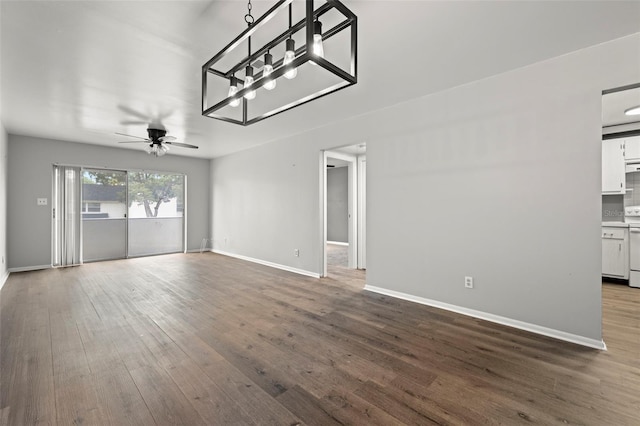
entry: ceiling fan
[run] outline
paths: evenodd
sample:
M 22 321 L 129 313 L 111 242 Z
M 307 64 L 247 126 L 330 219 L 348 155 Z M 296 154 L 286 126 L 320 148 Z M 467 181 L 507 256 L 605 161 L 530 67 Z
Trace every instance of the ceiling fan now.
M 158 157 L 165 155 L 169 151 L 169 147 L 165 145 L 172 145 L 185 148 L 198 149 L 198 146 L 179 142 L 177 142 L 175 137 L 166 135 L 167 131 L 165 129 L 161 129 L 147 128 L 148 138 L 144 138 L 137 136 L 120 133 L 116 132 L 118 135 L 141 139 L 136 141 L 121 141 L 118 143 L 147 143 L 149 146 L 144 150 L 148 153 Z

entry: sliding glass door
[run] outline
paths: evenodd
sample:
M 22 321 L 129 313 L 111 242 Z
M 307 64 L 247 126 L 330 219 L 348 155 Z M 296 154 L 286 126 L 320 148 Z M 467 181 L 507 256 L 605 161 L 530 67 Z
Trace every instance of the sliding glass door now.
M 180 252 L 184 252 L 185 226 L 184 220 L 185 186 L 185 175 L 157 172 L 144 172 L 95 169 L 55 165 L 54 170 L 54 229 L 53 262 L 54 266 L 76 265 L 86 262 Z
M 127 211 L 127 173 L 123 171 L 107 170 L 83 169 L 82 176 L 82 200 L 81 204 L 83 244 L 83 261 L 89 261 L 120 259 L 126 257 Z
M 184 175 L 153 172 L 129 172 L 128 177 L 129 218 L 128 223 L 128 256 L 140 256 L 180 252 L 184 251 L 184 192 L 185 182 Z

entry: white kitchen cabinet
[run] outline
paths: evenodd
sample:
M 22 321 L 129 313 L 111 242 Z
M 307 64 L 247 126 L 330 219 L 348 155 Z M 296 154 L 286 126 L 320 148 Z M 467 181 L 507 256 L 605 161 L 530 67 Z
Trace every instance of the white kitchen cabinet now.
M 640 136 L 636 136 L 634 137 L 624 138 L 624 142 L 625 162 L 640 162 Z
M 629 237 L 628 228 L 610 227 L 602 226 L 602 276 L 624 279 L 629 279 Z
M 625 149 L 624 139 L 611 139 L 602 141 L 602 194 L 625 194 Z

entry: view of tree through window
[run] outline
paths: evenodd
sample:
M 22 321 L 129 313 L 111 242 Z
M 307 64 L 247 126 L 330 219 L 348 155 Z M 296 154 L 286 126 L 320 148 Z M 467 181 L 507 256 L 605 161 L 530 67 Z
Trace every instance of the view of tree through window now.
M 149 218 L 162 217 L 179 217 L 183 214 L 182 210 L 184 193 L 184 178 L 182 175 L 141 172 L 129 172 L 129 190 L 130 218 L 145 217 Z

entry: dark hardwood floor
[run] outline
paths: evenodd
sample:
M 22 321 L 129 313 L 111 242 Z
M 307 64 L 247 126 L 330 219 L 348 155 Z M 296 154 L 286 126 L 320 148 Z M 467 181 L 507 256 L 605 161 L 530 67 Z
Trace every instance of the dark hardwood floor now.
M 543 424 L 640 425 L 640 290 L 612 284 L 604 284 L 604 336 L 610 350 L 601 352 L 460 315 L 363 291 L 363 272 L 333 267 L 329 278 L 316 280 L 210 253 L 154 257 L 88 264 L 78 267 L 12 274 L 1 292 L 0 413 L 1 424 L 120 425 L 201 425 L 464 424 Z

